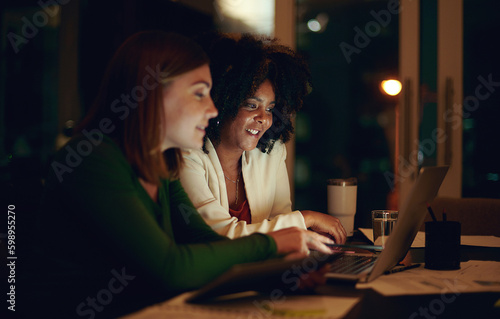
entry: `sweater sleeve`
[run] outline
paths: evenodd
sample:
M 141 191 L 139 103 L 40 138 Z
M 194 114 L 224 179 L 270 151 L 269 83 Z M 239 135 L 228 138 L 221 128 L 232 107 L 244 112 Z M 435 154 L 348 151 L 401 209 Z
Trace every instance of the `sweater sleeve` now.
M 212 231 L 194 211 L 187 221 L 183 218 L 181 208 L 194 209 L 178 181 L 164 183 L 166 197 L 160 209 L 150 198 L 144 199 L 145 193 L 117 146 L 109 148 L 97 148 L 88 156 L 58 185 L 59 193 L 57 197 L 63 198 L 66 203 L 76 208 L 72 214 L 76 213 L 90 225 L 89 236 L 101 236 L 107 240 L 103 244 L 110 253 L 117 254 L 120 259 L 133 263 L 155 282 L 159 283 L 167 291 L 174 291 L 198 288 L 212 280 L 235 264 L 262 260 L 276 256 L 276 245 L 270 236 L 259 234 L 236 240 L 226 240 Z

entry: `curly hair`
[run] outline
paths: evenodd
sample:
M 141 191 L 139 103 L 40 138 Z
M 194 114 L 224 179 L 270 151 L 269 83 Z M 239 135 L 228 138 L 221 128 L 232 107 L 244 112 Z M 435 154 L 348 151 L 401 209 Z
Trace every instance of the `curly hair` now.
M 303 58 L 289 47 L 279 44 L 277 39 L 268 37 L 245 34 L 238 35 L 216 32 L 210 32 L 197 39 L 210 58 L 210 65 L 213 81 L 211 96 L 218 111 L 218 116 L 210 121 L 205 138 L 205 146 L 207 137 L 216 145 L 220 143 L 220 129 L 226 121 L 234 120 L 242 103 L 253 95 L 267 78 L 271 83 L 275 92 L 276 104 L 272 114 L 273 124 L 260 139 L 257 146 L 262 152 L 269 153 L 277 140 L 288 141 L 293 133 L 292 117 L 303 105 L 304 98 L 311 91 L 311 79 L 309 69 Z M 208 152 L 204 146 L 204 151 Z

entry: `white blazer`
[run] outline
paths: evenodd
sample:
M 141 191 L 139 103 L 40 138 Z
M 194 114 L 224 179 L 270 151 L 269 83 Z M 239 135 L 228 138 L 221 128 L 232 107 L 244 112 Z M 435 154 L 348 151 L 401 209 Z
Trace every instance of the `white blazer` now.
M 281 142 L 277 141 L 270 154 L 263 153 L 257 148 L 249 152 L 244 152 L 242 156 L 242 173 L 245 185 L 246 194 L 250 209 L 252 223 L 248 224 L 244 221 L 240 221 L 229 214 L 229 205 L 224 174 L 216 152 L 210 140 L 208 140 L 206 147 L 209 153 L 205 153 L 201 150 L 187 150 L 183 152 L 185 163 L 180 175 L 182 185 L 196 208 L 207 223 L 217 232 L 230 238 L 236 238 L 258 232 L 265 233 L 294 226 L 306 229 L 305 221 L 300 211 L 292 211 L 291 207 L 289 182 L 285 163 L 286 155 L 285 145 Z

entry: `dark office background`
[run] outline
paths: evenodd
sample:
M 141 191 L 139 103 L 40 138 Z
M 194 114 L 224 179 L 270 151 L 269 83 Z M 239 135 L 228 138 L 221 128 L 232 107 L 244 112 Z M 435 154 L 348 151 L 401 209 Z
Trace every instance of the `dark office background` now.
M 75 91 L 79 94 L 75 100 L 79 107 L 78 118 L 71 118 L 76 122 L 84 115 L 96 94 L 102 76 L 107 63 L 118 46 L 130 35 L 137 31 L 149 29 L 163 29 L 177 32 L 192 36 L 202 31 L 214 28 L 212 15 L 172 1 L 151 0 L 147 1 L 103 1 L 83 0 L 76 6 L 78 19 L 77 30 L 71 35 L 66 28 L 75 27 L 69 20 L 75 17 L 61 15 L 65 5 L 70 5 L 70 1 L 62 1 L 58 10 L 51 7 L 46 9 L 45 17 L 50 16 L 50 12 L 58 12 L 57 16 L 53 17 L 46 24 L 41 13 L 38 20 L 34 18 L 38 12 L 45 10 L 35 1 L 9 1 L 1 3 L 2 51 L 0 119 L 1 123 L 0 154 L 0 175 L 2 183 L 8 182 L 15 187 L 19 200 L 9 199 L 21 205 L 26 205 L 32 198 L 35 203 L 39 194 L 40 178 L 44 177 L 55 148 L 57 138 L 70 133 L 70 128 L 60 123 L 58 106 L 61 90 L 68 89 L 61 83 L 65 71 L 59 62 L 71 53 L 61 49 L 64 30 L 65 41 L 70 41 L 76 47 L 78 59 L 75 70 L 78 74 Z M 6 38 L 7 33 L 22 35 L 24 31 L 26 43 L 14 37 Z M 34 28 L 26 27 L 26 19 L 31 22 Z M 75 104 L 67 107 L 75 109 Z
M 297 49 L 307 57 L 311 68 L 313 81 L 313 90 L 309 97 L 305 108 L 297 115 L 295 197 L 297 207 L 327 212 L 326 187 L 326 179 L 356 177 L 358 182 L 356 226 L 371 227 L 370 212 L 374 208 L 386 209 L 391 189 L 383 173 L 394 170 L 392 161 L 394 149 L 395 110 L 398 98 L 383 94 L 379 88 L 380 81 L 390 78 L 397 78 L 398 66 L 398 15 L 389 15 L 387 25 L 371 36 L 366 36 L 365 27 L 367 23 L 375 21 L 371 12 L 387 11 L 387 1 L 306 1 L 299 7 Z M 328 20 L 319 32 L 311 32 L 303 25 L 312 19 L 324 20 L 327 16 Z M 356 46 L 355 37 L 363 32 L 368 39 L 362 48 Z M 353 46 L 359 51 L 350 51 Z
M 2 204 L 7 200 L 20 206 L 19 211 L 29 211 L 36 206 L 43 180 L 56 144 L 70 130 L 59 116 L 64 90 L 74 90 L 77 107 L 68 104 L 68 109 L 77 110 L 74 121 L 83 116 L 96 93 L 104 67 L 119 44 L 128 36 L 136 31 L 153 28 L 175 31 L 190 36 L 216 27 L 217 16 L 212 1 L 128 0 L 99 1 L 95 0 L 61 1 L 62 10 L 77 3 L 78 31 L 72 34 L 70 27 L 75 25 L 69 16 L 60 14 L 36 30 L 36 34 L 17 46 L 17 54 L 7 35 L 11 32 L 21 34 L 23 25 L 42 9 L 37 0 L 2 1 L 0 8 L 1 41 L 2 45 L 0 65 L 0 181 L 2 185 Z M 382 174 L 393 169 L 394 133 L 394 114 L 398 100 L 382 94 L 378 86 L 379 81 L 398 74 L 398 15 L 393 15 L 390 20 L 360 53 L 351 54 L 349 63 L 339 46 L 343 42 L 353 45 L 356 27 L 363 29 L 367 23 L 374 20 L 372 12 L 387 9 L 388 1 L 303 0 L 297 2 L 297 50 L 307 56 L 313 76 L 313 90 L 304 108 L 296 117 L 295 208 L 326 211 L 326 178 L 355 176 L 359 180 L 357 226 L 369 226 L 369 211 L 374 208 L 386 208 L 392 189 Z M 463 197 L 500 197 L 500 159 L 496 141 L 500 137 L 499 114 L 500 92 L 492 92 L 491 97 L 481 103 L 480 107 L 464 121 L 464 164 Z M 500 81 L 497 39 L 500 28 L 498 16 L 500 2 L 492 0 L 465 0 L 464 49 L 464 96 L 473 95 L 478 76 L 491 74 L 494 81 Z M 423 82 L 431 93 L 436 91 L 432 73 L 432 54 L 435 50 L 436 1 L 422 1 L 423 57 L 430 69 L 422 74 Z M 312 32 L 305 27 L 308 20 L 327 16 L 326 27 L 319 32 Z M 69 69 L 71 62 L 60 63 L 73 54 L 65 48 L 78 52 L 74 71 Z M 78 73 L 74 84 L 60 82 L 72 72 Z M 434 107 L 430 101 L 426 112 Z M 432 164 L 433 155 L 425 160 Z

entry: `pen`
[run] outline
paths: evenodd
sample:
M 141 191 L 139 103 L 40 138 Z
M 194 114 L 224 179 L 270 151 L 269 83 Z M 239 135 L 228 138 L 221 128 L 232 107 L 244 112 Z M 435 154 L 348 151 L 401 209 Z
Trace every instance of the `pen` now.
M 427 202 L 427 208 L 434 222 L 438 221 L 437 220 L 431 207 Z
M 408 266 L 404 266 L 399 268 L 395 268 L 384 272 L 384 274 L 390 274 L 399 272 L 410 269 L 419 267 L 421 265 L 418 263 L 414 264 L 412 264 Z
M 326 246 L 331 247 L 350 248 L 356 248 L 368 250 L 372 250 L 381 251 L 383 248 L 383 246 L 374 245 L 354 244 L 325 244 Z

